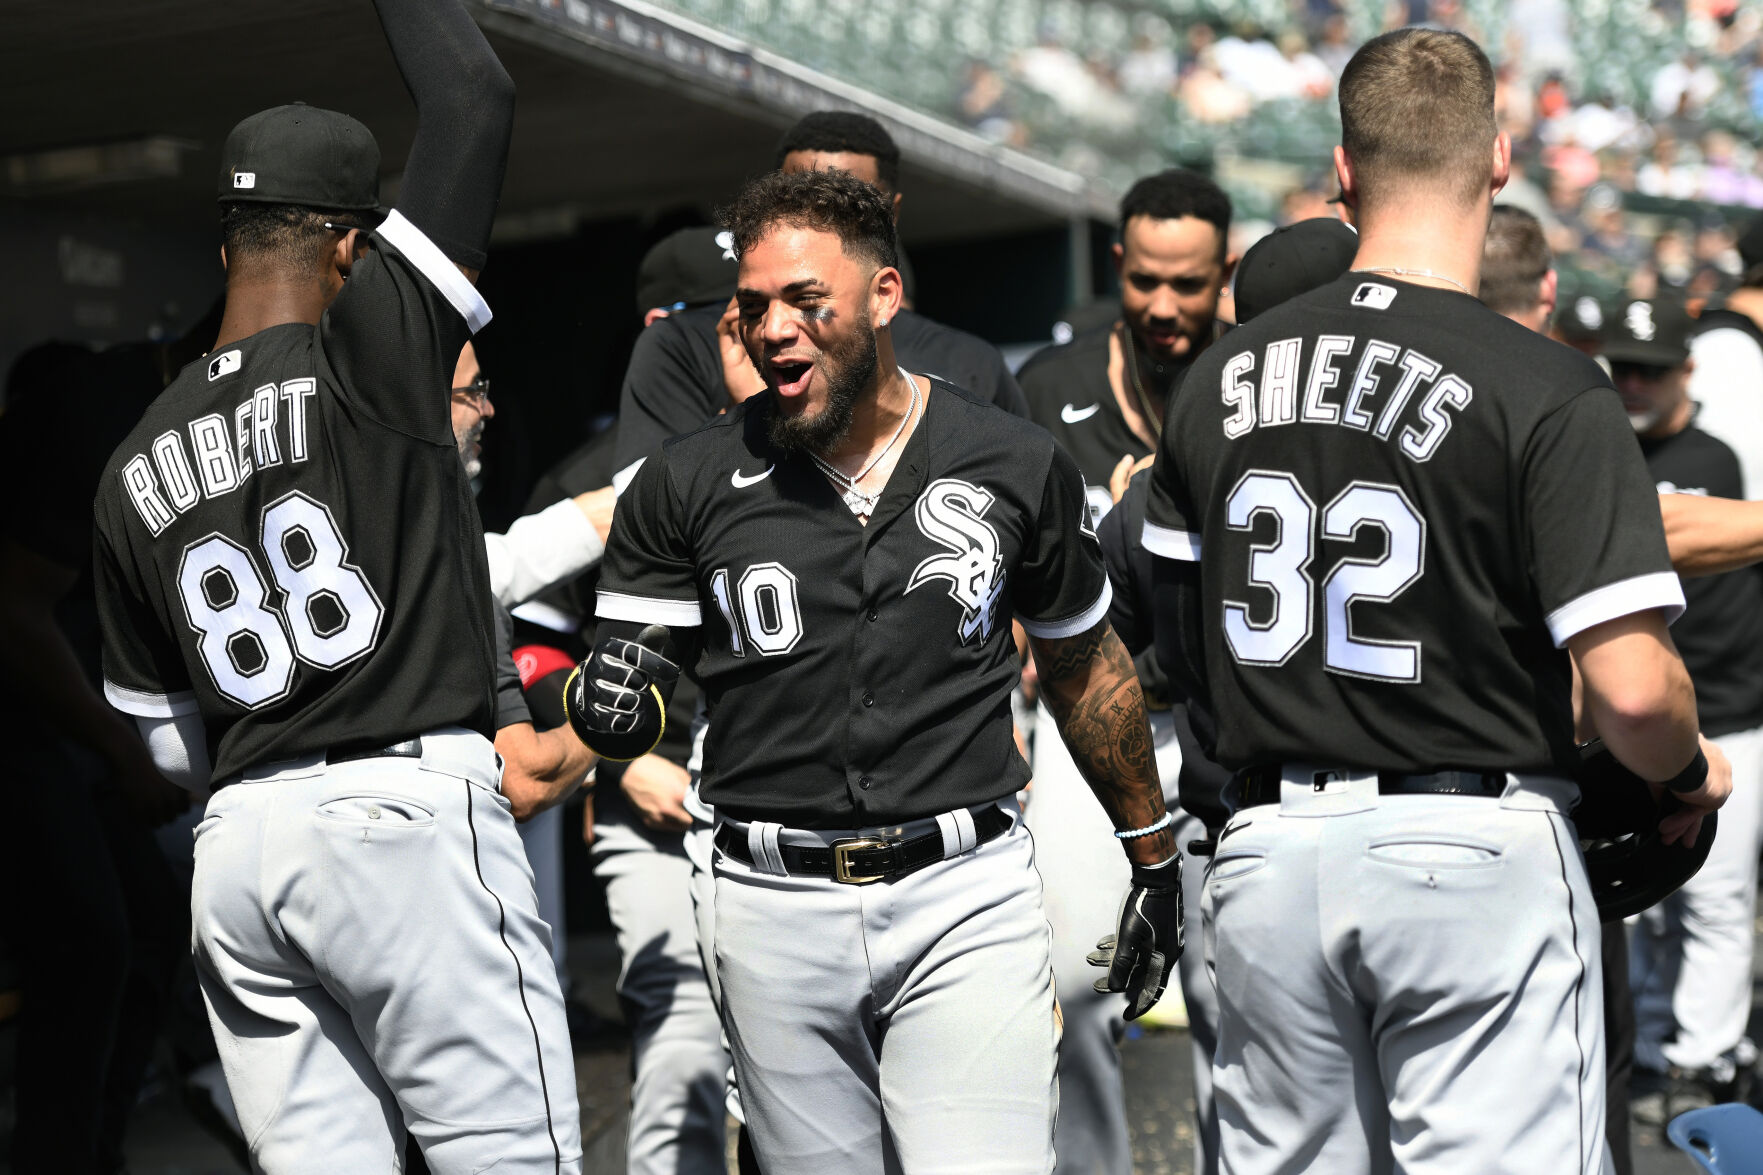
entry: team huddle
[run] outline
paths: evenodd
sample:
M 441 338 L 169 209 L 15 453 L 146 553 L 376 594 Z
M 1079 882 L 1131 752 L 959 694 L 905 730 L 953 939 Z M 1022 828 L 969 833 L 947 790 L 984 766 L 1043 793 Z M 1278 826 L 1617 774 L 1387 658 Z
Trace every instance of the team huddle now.
M 469 341 L 492 317 L 478 290 L 510 143 L 514 87 L 459 0 L 374 0 L 420 118 L 395 209 L 381 207 L 373 136 L 348 116 L 295 104 L 251 116 L 229 136 L 219 194 L 229 294 L 216 340 L 153 404 L 105 469 L 94 556 L 108 701 L 135 719 L 162 772 L 211 797 L 196 833 L 193 944 L 212 1029 L 255 1168 L 271 1173 L 402 1171 L 408 1136 L 436 1173 L 582 1170 L 581 1111 L 548 914 L 518 829 L 590 783 L 635 1046 L 630 1171 L 722 1171 L 725 1112 L 742 1122 L 742 1168 L 768 1173 L 1127 1171 L 1119 1033 L 1178 984 L 1193 1024 L 1201 1169 L 1228 1172 L 1607 1172 L 1602 915 L 1639 891 L 1658 901 L 1706 859 L 1733 772 L 1699 729 L 1695 689 L 1666 627 L 1685 607 L 1654 484 L 1605 369 L 1477 301 L 1485 236 L 1509 163 L 1486 56 L 1463 35 L 1411 28 L 1368 41 L 1341 76 L 1340 198 L 1353 223 L 1305 222 L 1229 257 L 1229 198 L 1183 170 L 1141 180 L 1121 205 L 1119 320 L 1036 355 L 1014 378 L 991 346 L 918 315 L 896 237 L 898 150 L 862 115 L 810 115 L 708 230 L 667 242 L 613 435 L 572 456 L 507 535 L 484 535 L 470 484 L 490 396 Z M 1632 814 L 1596 839 L 1582 826 L 1618 792 Z M 1235 269 L 1234 327 L 1218 320 Z

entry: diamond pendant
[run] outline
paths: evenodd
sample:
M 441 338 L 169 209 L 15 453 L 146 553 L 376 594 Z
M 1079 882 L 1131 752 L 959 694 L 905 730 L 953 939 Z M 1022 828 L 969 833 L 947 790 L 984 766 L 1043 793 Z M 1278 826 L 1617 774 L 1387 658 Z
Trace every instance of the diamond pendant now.
M 880 494 L 866 494 L 853 487 L 845 489 L 842 497 L 847 507 L 852 511 L 866 516 L 872 513 Z

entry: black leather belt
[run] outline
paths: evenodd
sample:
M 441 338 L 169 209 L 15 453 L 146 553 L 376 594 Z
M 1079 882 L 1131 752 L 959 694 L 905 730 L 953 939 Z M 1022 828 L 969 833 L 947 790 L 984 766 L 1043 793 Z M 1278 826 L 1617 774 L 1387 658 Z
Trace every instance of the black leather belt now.
M 327 753 L 327 764 L 336 764 L 381 757 L 404 758 L 422 758 L 422 740 L 418 738 L 404 741 L 386 746 Z
M 778 845 L 784 866 L 789 874 L 829 876 L 842 883 L 860 885 L 899 877 L 944 859 L 947 854 L 941 829 L 908 839 L 877 837 L 848 838 L 822 846 Z M 994 804 L 974 816 L 976 844 L 984 844 L 1005 832 L 1012 824 L 1011 816 Z M 748 865 L 755 864 L 745 835 L 725 823 L 716 832 L 715 843 L 724 853 Z
M 1379 794 L 1458 795 L 1480 797 L 1499 797 L 1505 793 L 1507 778 L 1504 773 L 1485 773 L 1462 770 L 1446 770 L 1427 774 L 1377 773 Z M 1280 803 L 1283 766 L 1274 764 L 1242 770 L 1234 777 L 1238 790 L 1238 808 Z M 1318 771 L 1312 783 L 1319 792 L 1337 779 L 1337 772 Z

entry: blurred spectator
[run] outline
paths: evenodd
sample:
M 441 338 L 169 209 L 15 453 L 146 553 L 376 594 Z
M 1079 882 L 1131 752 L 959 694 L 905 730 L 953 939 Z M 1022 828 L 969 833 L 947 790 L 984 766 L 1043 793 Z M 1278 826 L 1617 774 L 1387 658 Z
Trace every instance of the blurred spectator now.
M 1174 49 L 1143 32 L 1135 40 L 1133 47 L 1126 55 L 1117 71 L 1120 88 L 1128 94 L 1140 96 L 1173 93 L 1177 77 L 1177 64 Z
M 1703 117 L 1709 104 L 1721 90 L 1720 76 L 1691 49 L 1660 68 L 1651 81 L 1649 90 L 1651 111 L 1656 118 L 1680 117 L 1696 121 Z
M 1320 35 L 1314 48 L 1316 56 L 1337 80 L 1358 46 L 1350 38 L 1349 27 L 1345 15 L 1337 12 L 1328 17 L 1323 23 Z
M 963 121 L 994 142 L 1017 144 L 1021 137 L 1021 130 L 1011 117 L 1009 99 L 1003 78 L 985 62 L 975 60 L 969 63 L 965 84 L 958 101 Z

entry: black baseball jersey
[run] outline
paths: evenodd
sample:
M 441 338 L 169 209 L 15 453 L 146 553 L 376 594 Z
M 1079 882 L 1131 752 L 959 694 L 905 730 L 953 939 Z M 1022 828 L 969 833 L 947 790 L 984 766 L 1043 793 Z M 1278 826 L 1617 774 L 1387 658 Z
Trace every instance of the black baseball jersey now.
M 726 307 L 713 305 L 688 309 L 658 320 L 642 331 L 632 354 L 621 395 L 615 465 L 621 470 L 653 453 L 667 438 L 695 429 L 726 405 L 727 397 L 715 327 Z M 903 308 L 890 325 L 897 363 L 908 370 L 940 378 L 1020 417 L 1029 415 L 1021 392 L 997 348 L 976 336 L 943 325 Z
M 1593 361 L 1495 314 L 1466 294 L 1351 274 L 1255 318 L 1214 345 L 1191 368 L 1171 407 L 1156 465 L 1143 542 L 1158 556 L 1200 560 L 1207 666 L 1219 728 L 1218 757 L 1229 768 L 1294 760 L 1384 770 L 1568 771 L 1574 762 L 1567 639 L 1594 624 L 1649 608 L 1682 611 L 1682 594 L 1670 567 L 1654 490 L 1610 381 Z
M 145 717 L 200 712 L 208 733 L 217 783 L 253 764 L 344 748 L 383 746 L 441 726 L 461 725 L 493 737 L 495 726 L 494 646 L 482 530 L 451 427 L 447 392 L 463 343 L 490 318 L 488 307 L 450 261 L 410 222 L 395 212 L 380 228 L 319 326 L 292 323 L 271 327 L 187 367 L 156 401 L 112 457 L 97 495 L 94 564 L 103 629 L 105 693 L 120 710 Z
M 1043 430 L 934 379 L 922 419 L 908 440 L 869 524 L 860 523 L 809 457 L 775 451 L 765 433 L 773 395 L 764 393 L 694 433 L 672 440 L 645 463 L 619 502 L 597 597 L 600 618 L 700 629 L 696 667 L 711 713 L 704 771 L 703 799 L 739 819 L 768 819 L 798 827 L 845 828 L 898 823 L 1000 798 L 1018 789 L 1029 775 L 1012 739 L 1010 695 L 1020 675 L 1010 620 L 1047 639 L 1079 635 L 1105 618 L 1110 593 L 1076 467 Z
M 1682 583 L 1687 607 L 1671 634 L 1694 683 L 1702 732 L 1713 737 L 1763 726 L 1763 622 L 1763 566 L 1751 566 L 1723 574 L 1688 579 Z M 1648 470 L 1660 493 L 1682 493 L 1740 499 L 1747 496 L 1738 460 L 1730 446 L 1692 426 L 1668 438 L 1640 440 Z
M 1211 756 L 1215 724 L 1201 702 L 1185 696 L 1160 665 L 1153 642 L 1154 604 L 1152 556 L 1140 542 L 1152 481 L 1149 468 L 1134 475 L 1119 503 L 1103 518 L 1096 531 L 1112 588 L 1109 622 L 1134 660 L 1149 709 L 1169 708 L 1181 758 L 1176 790 L 1182 808 L 1216 831 L 1230 815 L 1221 795 L 1230 776 Z
M 1089 486 L 1093 521 L 1098 522 L 1113 507 L 1108 482 L 1121 457 L 1129 455 L 1136 461 L 1151 454 L 1152 448 L 1130 428 L 1121 410 L 1107 375 L 1113 324 L 1078 335 L 1068 343 L 1048 347 L 1031 356 L 1017 375 L 1032 419 L 1046 429 L 1076 461 Z

